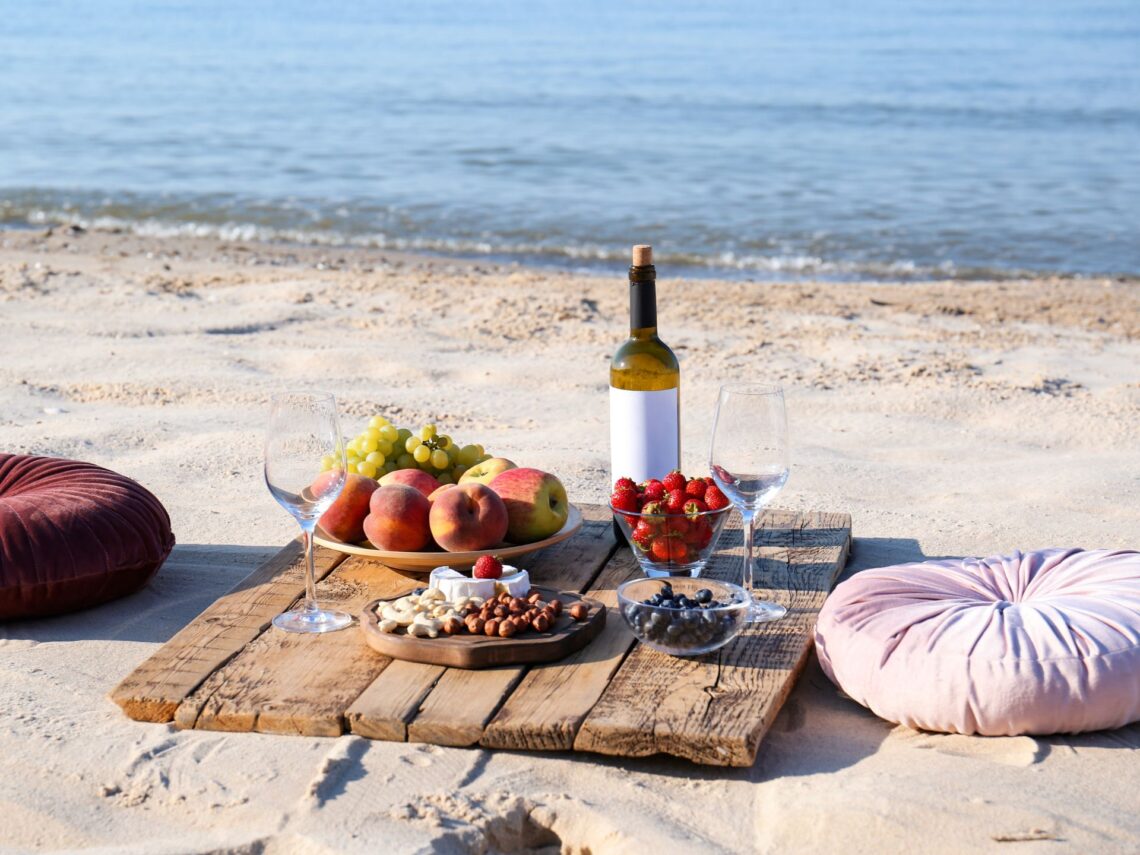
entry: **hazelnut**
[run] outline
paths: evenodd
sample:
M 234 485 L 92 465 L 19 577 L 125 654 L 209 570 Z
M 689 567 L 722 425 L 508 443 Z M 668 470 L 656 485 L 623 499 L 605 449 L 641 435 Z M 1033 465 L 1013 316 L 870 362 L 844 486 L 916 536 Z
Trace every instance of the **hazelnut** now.
M 555 616 L 560 615 L 563 609 L 563 605 L 561 601 L 557 599 L 552 599 L 549 604 L 552 609 L 553 609 Z
M 512 621 L 508 620 L 500 623 L 498 630 L 498 635 L 503 638 L 508 638 L 514 636 L 517 631 L 516 624 Z
M 483 632 L 485 623 L 485 619 L 476 615 L 470 615 L 466 621 L 466 625 L 469 632 L 473 634 L 479 634 Z
M 496 605 L 493 611 L 494 616 L 500 618 L 506 617 L 509 613 L 509 609 L 505 604 Z
M 550 622 L 544 613 L 540 613 L 532 620 L 531 625 L 536 632 L 545 632 L 549 630 L 550 626 Z
M 498 634 L 501 621 L 498 619 L 490 619 L 485 622 L 484 629 L 484 634 L 492 637 Z
M 462 630 L 463 626 L 462 622 L 455 616 L 445 618 L 442 622 L 441 629 L 445 634 L 450 635 L 456 634 Z
M 520 613 L 526 610 L 527 603 L 520 598 L 514 598 L 510 600 L 509 607 L 511 613 Z
M 589 609 L 584 603 L 575 603 L 568 610 L 571 617 L 576 621 L 584 621 L 588 615 Z
M 531 591 L 526 599 L 528 603 L 534 604 L 541 599 L 541 594 L 537 591 Z

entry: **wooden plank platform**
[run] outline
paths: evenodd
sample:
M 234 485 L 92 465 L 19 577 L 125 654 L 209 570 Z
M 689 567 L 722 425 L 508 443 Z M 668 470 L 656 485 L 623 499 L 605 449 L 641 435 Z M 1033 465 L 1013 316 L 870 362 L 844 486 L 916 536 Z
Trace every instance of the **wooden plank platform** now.
M 112 691 L 111 697 L 132 718 L 198 729 L 334 736 L 348 732 L 375 739 L 522 750 L 568 750 L 627 756 L 666 753 L 704 764 L 747 767 L 807 660 L 815 617 L 847 560 L 852 526 L 848 514 L 768 512 L 760 534 L 758 577 L 769 597 L 788 606 L 788 616 L 775 623 L 754 625 L 724 649 L 695 659 L 673 658 L 636 644 L 616 609 L 616 586 L 641 573 L 627 546 L 614 544 L 609 510 L 602 506 L 583 506 L 584 528 L 573 538 L 535 554 L 525 563 L 535 583 L 587 594 L 613 608 L 602 634 L 582 650 L 558 662 L 472 671 L 392 660 L 368 648 L 358 628 L 314 637 L 273 630 L 269 621 L 303 595 L 299 543 L 291 543 L 172 638 Z M 317 549 L 319 598 L 355 614 L 371 599 L 400 595 L 424 583 L 424 576 L 393 570 L 373 560 Z M 705 575 L 738 581 L 743 535 L 734 516 Z

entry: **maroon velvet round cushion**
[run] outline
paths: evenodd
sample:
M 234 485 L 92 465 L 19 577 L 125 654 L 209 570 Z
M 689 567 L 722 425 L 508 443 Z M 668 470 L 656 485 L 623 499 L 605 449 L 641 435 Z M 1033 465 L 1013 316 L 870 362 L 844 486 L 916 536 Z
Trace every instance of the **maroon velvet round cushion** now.
M 0 454 L 0 620 L 58 614 L 97 605 L 136 591 L 152 577 L 173 548 L 174 540 L 167 512 L 155 496 L 133 480 L 91 463 L 39 456 Z

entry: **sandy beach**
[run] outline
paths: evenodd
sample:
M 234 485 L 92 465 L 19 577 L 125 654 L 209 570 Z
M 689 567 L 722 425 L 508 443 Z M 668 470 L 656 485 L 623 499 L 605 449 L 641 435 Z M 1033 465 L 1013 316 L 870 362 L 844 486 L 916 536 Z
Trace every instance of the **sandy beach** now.
M 170 511 L 179 546 L 151 585 L 133 597 L 82 614 L 0 626 L 0 852 L 51 851 L 198 853 L 455 852 L 887 852 L 901 851 L 1134 852 L 1140 849 L 1140 725 L 1077 737 L 989 739 L 919 733 L 881 721 L 839 694 L 812 660 L 749 770 L 710 769 L 658 757 L 641 761 L 467 750 L 368 741 L 193 732 L 129 721 L 106 693 L 188 621 L 296 534 L 294 523 L 271 499 L 262 482 L 259 457 L 268 395 L 288 387 L 319 386 L 339 396 L 346 433 L 356 433 L 375 412 L 409 427 L 433 421 L 459 440 L 559 474 L 574 501 L 603 501 L 608 471 L 607 360 L 628 329 L 625 275 L 601 276 L 390 253 L 186 238 L 163 239 L 57 226 L 49 231 L 0 231 L 0 450 L 91 460 L 135 478 L 155 493 Z M 926 557 L 978 555 L 1049 546 L 1140 548 L 1140 282 L 1075 278 L 870 284 L 678 280 L 659 270 L 660 327 L 682 362 L 684 469 L 704 470 L 717 384 L 747 378 L 785 384 L 793 441 L 792 476 L 777 505 L 851 513 L 856 538 L 848 572 Z

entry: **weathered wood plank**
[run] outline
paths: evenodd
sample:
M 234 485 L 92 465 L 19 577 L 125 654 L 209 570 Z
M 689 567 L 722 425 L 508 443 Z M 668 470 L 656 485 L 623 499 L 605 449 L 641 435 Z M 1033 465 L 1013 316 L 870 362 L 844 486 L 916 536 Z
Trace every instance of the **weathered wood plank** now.
M 408 724 L 418 713 L 421 703 L 447 669 L 443 666 L 394 660 L 365 690 L 346 711 L 346 724 L 351 732 L 368 738 L 392 741 L 407 741 Z
M 390 662 L 363 644 L 357 628 L 328 634 L 308 635 L 273 630 L 263 633 L 228 663 L 214 673 L 176 709 L 175 724 L 182 728 L 337 736 L 344 731 L 344 713 L 356 698 Z M 348 558 L 318 585 L 318 598 L 325 604 L 356 615 L 373 598 L 400 595 L 423 583 L 420 577 L 401 573 L 364 558 Z
M 814 622 L 826 596 L 845 563 L 850 541 L 850 516 L 843 514 L 808 514 L 797 517 L 785 513 L 769 515 L 762 534 L 758 578 L 763 581 L 763 593 L 788 607 L 788 615 L 780 621 L 753 626 L 720 652 L 690 659 L 669 657 L 641 644 L 633 649 L 583 723 L 574 742 L 575 750 L 627 756 L 667 753 L 705 764 L 745 766 L 753 764 L 758 746 L 806 662 Z M 742 545 L 739 531 L 728 531 L 708 576 L 739 580 Z
M 534 750 L 570 750 L 582 721 L 594 705 L 635 640 L 633 635 L 617 612 L 616 588 L 627 579 L 642 575 L 639 566 L 629 550 L 623 547 L 607 564 L 597 580 L 587 591 L 588 595 L 604 603 L 609 611 L 604 632 L 586 648 L 560 661 L 532 667 L 484 730 L 480 742 L 483 747 Z
M 363 736 L 368 730 L 399 735 L 412 741 L 427 741 L 450 745 L 471 745 L 478 741 L 483 725 L 498 710 L 505 694 L 518 682 L 525 670 L 525 666 L 512 666 L 480 672 L 447 671 L 441 677 L 436 666 L 404 662 L 406 666 L 396 670 L 385 669 L 352 707 L 349 725 Z M 612 516 L 608 508 L 596 505 L 580 506 L 583 516 L 583 527 L 573 538 L 539 552 L 526 564 L 533 583 L 557 589 L 581 592 L 601 570 L 615 549 L 611 527 Z M 403 707 L 395 707 L 389 698 L 407 699 Z M 493 675 L 488 677 L 471 677 L 472 672 Z
M 494 714 L 507 695 L 522 677 L 526 669 L 515 665 L 476 671 L 448 668 L 424 701 L 419 712 L 408 725 L 407 734 L 408 741 L 460 747 L 475 745 L 481 737 L 485 724 Z
M 265 630 L 275 616 L 288 608 L 304 592 L 304 557 L 299 539 L 290 543 L 206 609 L 131 673 L 109 695 L 132 719 L 154 722 L 170 722 L 180 704 L 207 678 Z M 317 579 L 323 578 L 344 560 L 344 555 L 318 547 L 315 557 Z

